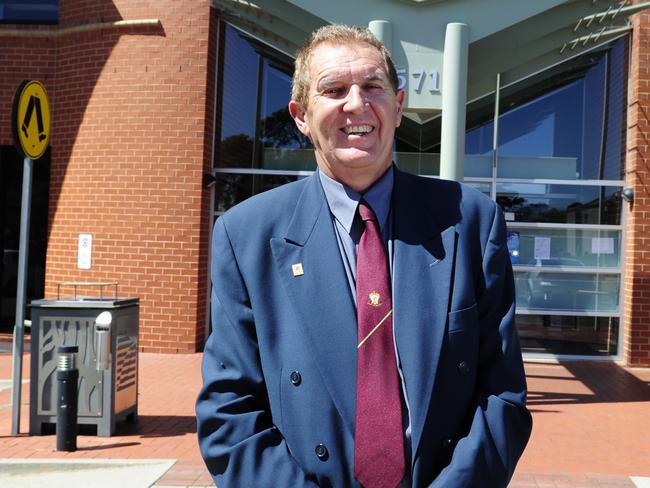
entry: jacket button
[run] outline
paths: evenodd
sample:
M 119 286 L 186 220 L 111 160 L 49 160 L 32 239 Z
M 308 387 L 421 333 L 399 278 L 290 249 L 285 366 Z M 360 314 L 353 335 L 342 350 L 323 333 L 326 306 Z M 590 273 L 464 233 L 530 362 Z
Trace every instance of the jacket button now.
M 295 386 L 299 386 L 301 382 L 301 374 L 297 371 L 293 371 L 290 375 L 290 379 L 292 384 Z
M 458 365 L 458 371 L 462 374 L 468 374 L 470 371 L 470 367 L 468 363 L 464 361 L 461 361 Z
M 449 438 L 445 439 L 444 439 L 442 443 L 442 447 L 445 449 L 450 449 L 453 447 L 454 443 L 453 439 Z
M 317 456 L 321 461 L 325 461 L 327 460 L 329 456 L 328 451 L 325 445 L 321 443 L 321 444 L 317 445 L 315 449 L 315 452 Z

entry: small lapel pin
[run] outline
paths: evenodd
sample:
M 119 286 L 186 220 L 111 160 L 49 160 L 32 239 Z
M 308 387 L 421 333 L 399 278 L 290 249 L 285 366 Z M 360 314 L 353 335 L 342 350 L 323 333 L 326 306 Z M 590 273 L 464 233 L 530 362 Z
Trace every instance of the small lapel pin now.
M 304 275 L 304 272 L 302 263 L 296 263 L 292 265 L 292 268 L 293 276 L 296 277 Z

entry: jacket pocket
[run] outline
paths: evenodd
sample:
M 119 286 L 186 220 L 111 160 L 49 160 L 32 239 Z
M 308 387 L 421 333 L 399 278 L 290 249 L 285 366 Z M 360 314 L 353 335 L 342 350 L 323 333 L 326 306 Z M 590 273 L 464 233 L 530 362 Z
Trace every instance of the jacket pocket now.
M 478 312 L 476 303 L 469 307 L 448 313 L 448 330 L 451 334 L 453 332 L 476 328 L 478 323 Z

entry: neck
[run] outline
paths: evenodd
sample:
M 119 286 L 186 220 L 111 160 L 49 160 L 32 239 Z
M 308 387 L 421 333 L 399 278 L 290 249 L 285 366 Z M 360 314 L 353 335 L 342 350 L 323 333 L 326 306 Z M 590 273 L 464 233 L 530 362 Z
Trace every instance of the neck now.
M 375 171 L 369 172 L 369 171 L 349 173 L 347 172 L 343 174 L 338 173 L 336 174 L 332 173 L 328 167 L 324 165 L 319 165 L 319 169 L 327 176 L 356 192 L 362 194 L 367 190 L 385 174 L 390 168 L 392 164 L 388 164 L 388 166 L 380 167 Z

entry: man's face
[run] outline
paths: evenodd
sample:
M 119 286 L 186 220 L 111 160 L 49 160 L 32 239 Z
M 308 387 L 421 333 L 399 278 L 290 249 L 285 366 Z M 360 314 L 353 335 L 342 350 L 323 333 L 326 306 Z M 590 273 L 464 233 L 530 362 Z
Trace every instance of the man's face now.
M 363 191 L 381 176 L 391 164 L 394 133 L 401 121 L 404 92 L 394 92 L 380 54 L 374 47 L 364 43 L 348 45 L 321 43 L 312 51 L 309 68 L 309 89 L 305 108 L 292 100 L 289 105 L 289 109 L 300 131 L 312 139 L 318 166 L 325 174 L 357 191 Z

